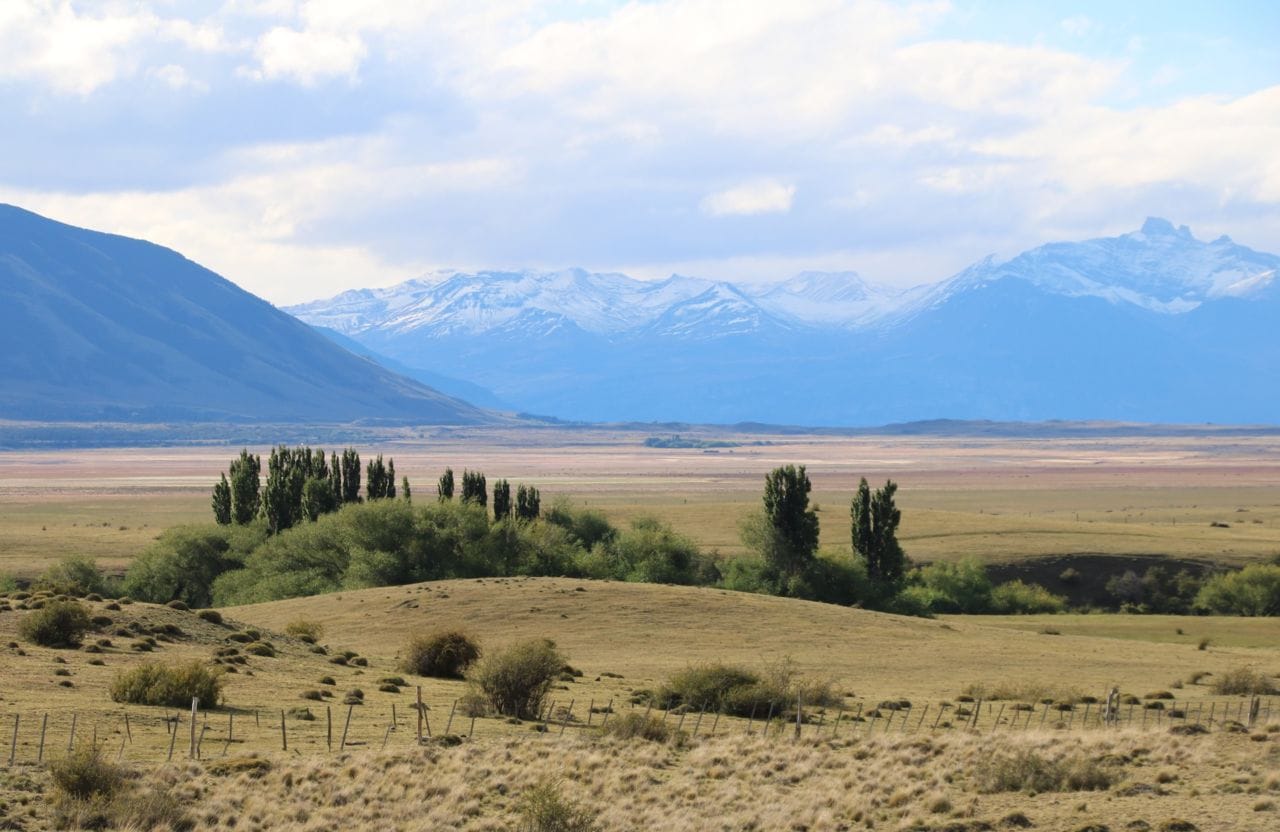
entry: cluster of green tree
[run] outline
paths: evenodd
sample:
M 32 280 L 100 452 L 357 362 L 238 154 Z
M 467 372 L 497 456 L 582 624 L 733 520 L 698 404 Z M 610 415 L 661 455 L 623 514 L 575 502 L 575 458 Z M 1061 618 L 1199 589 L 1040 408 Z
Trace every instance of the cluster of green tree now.
M 543 514 L 538 489 L 520 485 L 514 497 L 505 478 L 494 483 L 491 515 L 486 479 L 481 472 L 463 471 L 461 499 L 454 500 L 454 474 L 450 468 L 439 478 L 436 502 L 417 505 L 381 486 L 368 501 L 359 500 L 359 457 L 350 451 L 324 471 L 340 470 L 337 510 L 299 514 L 312 522 L 284 525 L 260 508 L 245 521 L 173 528 L 133 562 L 120 589 L 136 599 L 159 602 L 179 599 L 194 607 L 258 602 L 349 589 L 438 579 L 516 575 L 586 577 L 627 581 L 706 585 L 926 616 L 941 613 L 1038 613 L 1064 610 L 1064 600 L 1037 585 L 1015 581 L 994 585 L 977 559 L 912 567 L 895 535 L 901 519 L 893 481 L 873 490 L 863 479 L 850 505 L 851 551 L 818 549 L 819 519 L 809 502 L 811 484 L 803 466 L 785 466 L 767 474 L 761 510 L 744 521 L 741 534 L 750 554 L 722 561 L 654 518 L 640 518 L 619 530 L 599 511 L 576 508 L 561 498 Z M 1148 608 L 1258 616 L 1280 614 L 1280 559 L 1209 577 L 1201 584 L 1181 574 L 1170 577 L 1156 568 L 1137 580 Z M 244 453 L 231 467 L 232 519 L 236 518 L 237 493 L 251 493 L 245 472 L 261 469 L 255 457 Z M 301 453 L 276 471 L 318 471 L 316 458 Z M 48 579 L 59 584 L 82 581 L 84 569 L 73 563 Z M 369 465 L 382 483 L 394 483 L 393 466 Z M 293 475 L 278 474 L 277 482 L 293 482 Z M 1116 592 L 1132 582 L 1116 581 Z
M 715 582 L 720 575 L 692 542 L 652 518 L 637 519 L 628 529 L 617 529 L 597 512 L 576 510 L 566 502 L 557 503 L 544 517 L 527 520 L 512 516 L 493 518 L 478 502 L 443 500 L 422 505 L 396 499 L 349 504 L 316 520 L 271 535 L 263 518 L 245 526 L 212 524 L 171 529 L 133 562 L 125 577 L 122 591 L 143 601 L 164 602 L 177 598 L 192 606 L 251 603 L 349 589 L 451 578 L 519 575 L 588 577 L 690 584 Z
M 896 536 L 902 515 L 895 502 L 897 484 L 888 480 L 882 488 L 872 489 L 863 478 L 850 506 L 852 555 L 818 548 L 819 522 L 816 511 L 809 507 L 810 481 L 803 466 L 784 466 L 767 474 L 762 510 L 742 524 L 742 540 L 752 555 L 728 562 L 723 580 L 727 588 L 802 598 L 917 615 L 953 612 L 984 613 L 1054 612 L 1066 607 L 1063 600 L 1037 585 L 1015 581 L 993 587 L 982 565 L 976 561 L 912 568 Z
M 541 513 L 540 491 L 534 486 L 519 485 L 513 503 L 509 481 L 501 478 L 493 486 L 493 514 L 496 521 L 513 517 L 523 521 L 532 521 L 538 519 Z M 482 509 L 488 505 L 487 479 L 482 472 L 474 472 L 464 469 L 462 483 L 461 502 L 479 505 Z M 454 495 L 455 478 L 452 468 L 447 468 L 438 480 L 437 493 L 439 503 L 451 501 Z
M 261 517 L 271 533 L 279 533 L 305 521 L 313 521 L 347 504 L 361 502 L 361 459 L 354 449 L 345 449 L 340 458 L 336 452 L 327 458 L 324 450 L 301 446 L 290 448 L 282 445 L 273 449 L 268 457 L 266 483 L 262 484 L 262 458 L 245 450 L 230 465 L 213 489 L 212 510 L 217 524 L 245 526 Z M 397 495 L 394 460 L 384 462 L 381 454 L 365 469 L 366 491 L 364 500 L 394 499 Z M 404 477 L 402 487 L 404 499 L 410 499 L 409 481 Z
M 1112 577 L 1106 582 L 1106 590 L 1124 612 L 1167 614 L 1188 614 L 1196 611 L 1198 597 L 1206 581 L 1184 569 L 1174 574 L 1159 566 L 1151 566 L 1140 576 L 1131 569 Z

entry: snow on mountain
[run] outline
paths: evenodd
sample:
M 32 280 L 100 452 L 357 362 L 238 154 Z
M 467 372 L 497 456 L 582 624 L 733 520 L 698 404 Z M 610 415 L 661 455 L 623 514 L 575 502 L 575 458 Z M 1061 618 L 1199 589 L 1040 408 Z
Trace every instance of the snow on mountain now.
M 1250 297 L 1270 287 L 1280 266 L 1280 257 L 1251 250 L 1224 236 L 1207 243 L 1196 239 L 1186 225 L 1175 227 L 1165 219 L 1148 218 L 1140 230 L 1115 237 L 1043 245 L 1004 262 L 988 257 L 923 295 L 908 311 L 935 307 L 955 294 L 1007 279 L 1024 280 L 1047 292 L 1068 297 L 1097 297 L 1116 304 L 1129 304 L 1163 314 L 1186 314 L 1210 300 L 1226 297 Z
M 855 327 L 872 323 L 908 305 L 927 291 L 927 287 L 919 286 L 904 290 L 868 283 L 855 272 L 824 272 L 806 271 L 780 283 L 754 288 L 752 295 L 762 306 L 781 317 L 803 324 Z
M 1274 421 L 1280 387 L 1279 257 L 1250 250 L 1224 237 L 1206 242 L 1164 220 L 1150 219 L 1138 230 L 1113 237 L 1044 245 L 1008 259 L 987 257 L 942 283 L 903 290 L 876 285 L 850 272 L 807 272 L 770 284 L 733 283 L 676 275 L 654 283 L 587 271 L 443 272 L 385 289 L 361 290 L 287 310 L 304 320 L 336 329 L 369 349 L 409 367 L 437 367 L 482 386 L 521 410 L 574 419 L 736 422 L 750 420 L 791 424 L 870 424 L 938 417 L 1000 419 L 1099 418 L 1157 421 Z
M 741 285 L 677 275 L 658 282 L 640 281 L 617 273 L 593 273 L 582 270 L 442 272 L 387 288 L 358 290 L 286 309 L 306 322 L 353 336 L 375 331 L 389 337 L 397 333 L 429 332 L 437 336 L 503 330 L 545 334 L 565 325 L 611 339 L 643 334 L 703 340 L 777 329 L 820 328 L 883 330 L 948 301 L 952 296 L 1003 280 L 1023 280 L 1050 294 L 1068 297 L 1095 297 L 1164 314 L 1185 314 L 1211 300 L 1228 297 L 1249 298 L 1274 284 L 1280 257 L 1250 250 L 1225 237 L 1207 243 L 1196 239 L 1186 226 L 1176 227 L 1164 219 L 1149 218 L 1140 230 L 1115 237 L 1047 244 L 1003 261 L 989 256 L 942 283 L 902 289 L 872 284 L 853 272 L 804 272 L 778 283 Z

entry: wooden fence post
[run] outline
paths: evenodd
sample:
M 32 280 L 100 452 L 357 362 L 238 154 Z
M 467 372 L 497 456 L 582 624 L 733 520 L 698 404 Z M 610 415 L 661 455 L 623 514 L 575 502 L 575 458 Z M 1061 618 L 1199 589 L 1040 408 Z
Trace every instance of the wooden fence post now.
M 326 744 L 328 752 L 332 752 L 332 721 L 331 706 L 326 705 Z M 419 716 L 419 740 L 421 737 L 421 716 Z
M 168 751 L 167 761 L 171 762 L 175 746 L 178 726 L 178 722 L 175 721 L 170 737 L 170 741 Z
M 1005 708 L 1005 703 L 1002 703 L 994 721 L 992 725 L 991 732 L 994 733 L 998 726 L 1004 710 Z
M 14 766 L 16 759 L 16 751 L 20 720 L 20 714 L 14 713 L 14 725 L 11 746 L 11 751 L 9 757 L 8 764 L 10 767 Z
M 132 739 L 130 722 L 129 715 L 127 709 L 124 714 L 124 721 L 126 730 L 126 734 L 129 744 L 132 744 Z
M 447 722 L 444 735 L 448 736 L 451 728 L 451 724 L 456 710 L 457 700 L 456 698 L 452 704 L 450 713 Z
M 196 751 L 196 733 L 198 714 L 197 716 L 199 699 L 197 697 L 193 697 L 191 705 L 191 719 L 189 749 L 189 758 L 194 759 Z
M 416 737 L 418 742 L 421 743 L 423 736 L 423 727 L 424 709 L 420 684 L 416 689 L 417 728 L 417 732 Z
M 571 718 L 572 710 L 575 701 L 572 697 L 563 719 L 559 735 L 563 736 L 569 720 Z
M 345 749 L 346 742 L 354 705 L 349 705 L 342 736 L 340 743 L 340 751 Z
M 73 711 L 69 741 L 67 751 L 69 753 L 73 751 L 75 741 L 77 720 L 78 714 Z
M 587 727 L 591 727 L 593 718 L 594 704 L 594 698 L 591 698 L 588 707 L 587 712 L 588 716 L 587 723 Z
M 234 723 L 234 711 L 228 711 L 228 735 L 224 747 L 223 756 L 227 756 L 233 737 Z
M 286 722 L 285 711 L 281 708 L 280 715 L 280 726 L 282 742 L 282 750 L 286 752 L 288 751 Z
M 37 764 L 42 763 L 48 719 L 48 713 L 43 714 L 41 730 L 38 753 L 37 760 Z

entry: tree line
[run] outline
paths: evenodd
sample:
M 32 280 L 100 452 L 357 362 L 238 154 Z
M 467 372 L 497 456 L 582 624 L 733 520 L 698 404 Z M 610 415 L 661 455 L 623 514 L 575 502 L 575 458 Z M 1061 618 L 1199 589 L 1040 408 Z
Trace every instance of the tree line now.
M 1014 580 L 996 586 L 977 559 L 912 565 L 897 537 L 903 514 L 896 504 L 898 485 L 890 480 L 874 489 L 863 478 L 849 505 L 849 548 L 819 548 L 819 513 L 810 503 L 812 486 L 804 466 L 787 465 L 768 472 L 759 508 L 740 525 L 747 554 L 728 558 L 706 551 L 656 518 L 641 517 L 618 529 L 600 511 L 576 508 L 561 496 L 545 511 L 538 488 L 498 479 L 491 486 L 483 471 L 445 469 L 437 481 L 436 500 L 412 503 L 407 480 L 395 487 L 394 460 L 379 457 L 364 466 L 353 448 L 337 454 L 279 447 L 268 457 L 265 484 L 260 458 L 243 451 L 214 487 L 215 524 L 175 528 L 134 561 L 123 586 L 135 598 L 163 602 L 177 597 L 192 605 L 245 603 L 354 588 L 450 578 L 512 575 L 586 577 L 629 581 L 705 585 L 891 611 L 903 614 L 1056 612 L 1066 608 L 1066 600 L 1039 586 Z M 1152 570 L 1141 578 L 1125 574 L 1106 587 L 1132 611 L 1172 610 L 1259 615 L 1280 615 L 1280 560 L 1211 575 L 1200 581 Z M 78 583 L 50 574 L 49 581 Z
M 274 535 L 305 521 L 312 522 L 349 504 L 399 498 L 410 502 L 412 495 L 409 479 L 403 476 L 397 491 L 395 460 L 378 455 L 363 468 L 364 493 L 361 497 L 362 470 L 360 455 L 352 447 L 326 457 L 325 450 L 301 446 L 291 448 L 282 445 L 272 449 L 267 460 L 267 476 L 262 482 L 262 458 L 243 449 L 213 487 L 211 505 L 216 524 L 244 526 L 263 519 L 268 532 Z M 494 519 L 513 517 L 527 521 L 537 519 L 542 508 L 538 488 L 519 484 L 513 503 L 509 481 L 501 478 L 493 487 Z M 461 501 L 486 507 L 489 501 L 484 473 L 463 470 Z M 454 499 L 454 471 L 448 467 L 438 480 L 437 497 L 441 503 Z

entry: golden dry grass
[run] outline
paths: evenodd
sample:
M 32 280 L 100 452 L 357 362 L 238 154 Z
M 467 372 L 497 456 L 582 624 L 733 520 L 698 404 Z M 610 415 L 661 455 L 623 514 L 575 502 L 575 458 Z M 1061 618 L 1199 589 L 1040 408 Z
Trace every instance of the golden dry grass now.
M 794 741 L 787 738 L 724 737 L 663 744 L 592 737 L 512 737 L 394 752 L 370 751 L 300 759 L 282 755 L 163 767 L 144 776 L 140 790 L 156 789 L 177 797 L 195 830 L 447 829 L 500 830 L 519 828 L 523 796 L 548 783 L 601 830 L 827 830 L 848 829 L 979 830 L 1025 828 L 1073 830 L 1086 828 L 1262 831 L 1276 828 L 1275 796 L 1280 792 L 1275 742 L 1256 743 L 1231 734 L 1189 738 L 1120 732 L 1085 736 L 1041 734 L 987 736 L 971 734 Z M 1115 782 L 1105 791 L 986 792 L 983 771 L 997 759 L 1019 757 L 1094 760 Z M 42 828 L 48 817 L 38 810 L 30 828 Z
M 1098 694 L 1114 683 L 1129 691 L 1163 686 L 1196 670 L 1216 672 L 1241 664 L 1258 663 L 1280 672 L 1280 620 L 1215 618 L 1210 621 L 1224 643 L 1201 652 L 1193 639 L 1171 644 L 1150 639 L 1137 651 L 1131 642 L 1093 635 L 1053 635 L 1007 626 L 1017 618 L 955 617 L 942 621 L 902 617 L 817 603 L 707 589 L 560 579 L 486 579 L 379 588 L 227 609 L 228 614 L 273 630 L 302 615 L 319 621 L 332 638 L 388 661 L 411 634 L 442 625 L 462 624 L 489 646 L 532 636 L 551 636 L 589 676 L 605 671 L 624 673 L 627 686 L 599 688 L 597 699 L 655 683 L 691 663 L 722 661 L 755 665 L 790 657 L 802 672 L 831 677 L 844 689 L 873 700 L 897 696 L 936 699 L 953 698 L 966 683 L 1004 679 L 1069 680 L 1087 692 Z M 1119 629 L 1136 616 L 1052 616 L 1052 621 L 1115 621 Z M 1188 633 L 1206 625 L 1206 619 L 1185 618 Z
M 1277 814 L 1253 808 L 1280 788 L 1280 732 L 1237 735 L 1216 731 L 1205 737 L 1173 737 L 1153 718 L 1145 732 L 1082 730 L 1041 732 L 988 704 L 976 733 L 953 727 L 933 733 L 935 710 L 918 713 L 922 704 L 954 699 L 970 685 L 1050 686 L 1099 695 L 1111 683 L 1138 694 L 1163 689 L 1199 670 L 1217 674 L 1243 664 L 1280 672 L 1280 638 L 1264 646 L 1222 646 L 1199 652 L 1194 644 L 1144 642 L 1091 635 L 1051 636 L 1017 630 L 1001 619 L 925 621 L 812 603 L 704 589 L 553 579 L 493 579 L 373 589 L 222 610 L 227 624 L 213 625 L 188 612 L 137 603 L 108 611 L 108 602 L 89 602 L 95 613 L 113 616 L 111 627 L 181 628 L 149 654 L 130 650 L 137 637 L 116 637 L 102 653 L 8 645 L 24 610 L 0 612 L 0 753 L 5 758 L 14 714 L 21 716 L 16 770 L 0 778 L 0 801 L 31 829 L 45 828 L 51 818 L 31 790 L 45 783 L 36 759 L 42 715 L 49 714 L 46 759 L 66 749 L 73 713 L 80 745 L 92 740 L 182 799 L 203 829 L 298 829 L 511 829 L 522 793 L 545 776 L 560 777 L 565 795 L 598 813 L 600 829 L 947 828 L 945 824 L 997 823 L 1013 811 L 1024 811 L 1040 828 L 1074 830 L 1094 820 L 1112 824 L 1185 818 L 1205 829 L 1271 830 Z M 911 719 L 833 722 L 837 713 L 812 714 L 799 743 L 791 741 L 793 726 L 774 725 L 768 740 L 760 738 L 760 722 L 662 714 L 668 726 L 692 735 L 685 746 L 597 739 L 585 723 L 589 704 L 628 712 L 630 696 L 691 663 L 722 661 L 757 667 L 785 656 L 806 676 L 832 679 L 847 697 L 845 716 L 890 697 L 913 700 Z M 456 748 L 416 747 L 413 686 L 421 683 L 433 734 L 441 735 L 465 683 L 411 678 L 399 692 L 378 691 L 379 679 L 394 675 L 396 653 L 411 634 L 443 624 L 463 624 L 490 648 L 522 638 L 552 637 L 584 675 L 551 692 L 557 703 L 548 735 L 492 717 L 475 721 L 473 738 Z M 215 649 L 239 645 L 227 637 L 251 625 L 278 649 L 275 658 L 251 656 L 226 681 L 227 708 L 200 716 L 200 763 L 185 762 L 190 728 L 184 717 L 175 740 L 175 765 L 165 767 L 171 709 L 116 705 L 106 692 L 116 672 L 145 660 L 211 659 Z M 977 794 L 974 780 L 992 753 L 1029 747 L 1050 758 L 1081 752 L 1123 760 L 1117 789 L 1105 793 Z M 347 752 L 329 751 L 324 708 L 332 708 L 335 750 L 347 715 L 340 697 L 358 686 L 366 704 L 354 707 Z M 328 656 L 281 632 L 299 619 L 322 625 Z M 268 757 L 273 769 L 261 778 L 228 762 L 250 753 Z M 290 753 L 280 753 L 280 710 L 309 707 L 317 720 L 285 719 Z M 1176 691 L 1182 703 L 1204 702 L 1211 697 L 1211 676 Z M 1236 627 L 1250 643 L 1267 622 L 1213 619 L 1223 634 Z M 368 667 L 332 665 L 330 657 L 347 648 L 368 659 Z M 455 714 L 449 733 L 472 734 L 471 720 Z M 301 697 L 306 690 L 332 690 L 336 697 L 315 702 Z M 1215 697 L 1216 706 L 1242 707 L 1243 699 Z M 563 734 L 558 724 L 571 700 L 574 708 Z M 1122 616 L 1089 616 L 1122 628 Z M 1267 711 L 1280 719 L 1280 698 Z M 1141 785 L 1124 797 L 1118 787 Z

